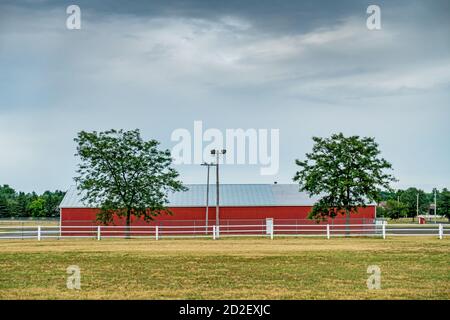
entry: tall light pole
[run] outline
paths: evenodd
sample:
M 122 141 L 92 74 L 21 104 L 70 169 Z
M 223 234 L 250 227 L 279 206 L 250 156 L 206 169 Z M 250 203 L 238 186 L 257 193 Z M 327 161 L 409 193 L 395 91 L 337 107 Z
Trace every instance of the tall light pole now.
M 219 226 L 219 221 L 219 196 L 220 192 L 219 191 L 219 155 L 221 154 L 225 154 L 227 150 L 223 149 L 222 150 L 216 149 L 215 150 L 211 150 L 211 155 L 216 155 L 216 226 Z
M 216 164 L 208 163 L 204 162 L 204 163 L 200 165 L 208 167 L 207 168 L 207 181 L 206 186 L 207 184 L 206 193 L 206 214 L 205 219 L 206 231 L 206 235 L 208 232 L 208 226 L 209 208 L 209 183 L 210 171 L 210 167 L 215 165 Z

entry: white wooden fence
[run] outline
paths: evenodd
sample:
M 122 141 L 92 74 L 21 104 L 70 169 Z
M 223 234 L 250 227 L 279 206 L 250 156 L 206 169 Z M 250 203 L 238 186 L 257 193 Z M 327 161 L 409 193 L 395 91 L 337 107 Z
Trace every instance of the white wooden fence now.
M 39 241 L 45 239 L 78 238 L 93 238 L 99 240 L 106 238 L 148 238 L 158 240 L 165 238 L 208 238 L 217 239 L 225 237 L 267 237 L 271 239 L 278 237 L 324 237 L 328 239 L 335 237 L 380 237 L 384 239 L 393 236 L 433 236 L 443 239 L 446 235 L 450 236 L 450 224 L 432 224 L 428 225 L 406 224 L 396 224 L 388 225 L 384 222 L 379 224 L 262 224 L 203 226 L 129 226 L 37 226 L 0 226 L 0 239 L 35 239 Z

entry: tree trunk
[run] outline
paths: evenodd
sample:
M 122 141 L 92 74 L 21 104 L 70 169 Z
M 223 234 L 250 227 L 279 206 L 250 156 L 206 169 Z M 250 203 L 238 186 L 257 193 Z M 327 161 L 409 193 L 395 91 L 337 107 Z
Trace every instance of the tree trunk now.
M 346 210 L 346 236 L 349 236 L 350 234 L 350 212 L 347 207 Z
M 350 212 L 349 208 L 350 200 L 350 189 L 351 188 L 347 187 L 346 194 L 346 230 L 346 236 L 350 236 Z
M 130 239 L 131 237 L 131 210 L 129 209 L 127 210 L 126 223 L 126 236 L 125 234 L 126 239 Z

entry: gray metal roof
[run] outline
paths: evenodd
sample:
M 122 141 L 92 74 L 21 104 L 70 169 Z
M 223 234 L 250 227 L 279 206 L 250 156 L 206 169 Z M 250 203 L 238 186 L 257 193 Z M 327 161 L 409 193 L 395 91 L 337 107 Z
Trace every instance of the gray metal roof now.
M 220 206 L 226 207 L 237 206 L 311 206 L 316 202 L 317 198 L 310 198 L 306 193 L 298 191 L 298 185 L 294 184 L 220 184 Z M 169 207 L 204 207 L 206 204 L 206 184 L 191 184 L 186 186 L 188 191 L 169 194 Z M 89 207 L 82 203 L 81 198 L 75 186 L 72 186 L 67 192 L 59 207 L 62 208 L 82 208 Z M 216 190 L 215 185 L 210 185 L 209 196 L 209 204 L 214 207 L 216 200 Z

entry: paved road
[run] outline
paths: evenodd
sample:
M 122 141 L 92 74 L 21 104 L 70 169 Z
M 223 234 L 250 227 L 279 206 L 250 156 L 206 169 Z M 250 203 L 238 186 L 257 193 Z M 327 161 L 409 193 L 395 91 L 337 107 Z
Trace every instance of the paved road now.
M 431 224 L 427 225 L 418 225 L 414 226 L 408 225 L 409 226 L 401 225 L 388 225 L 386 228 L 386 233 L 389 237 L 389 235 L 402 235 L 406 234 L 419 235 L 434 235 L 438 236 L 439 232 L 439 228 L 438 224 Z M 450 235 L 450 224 L 444 224 L 444 235 Z

